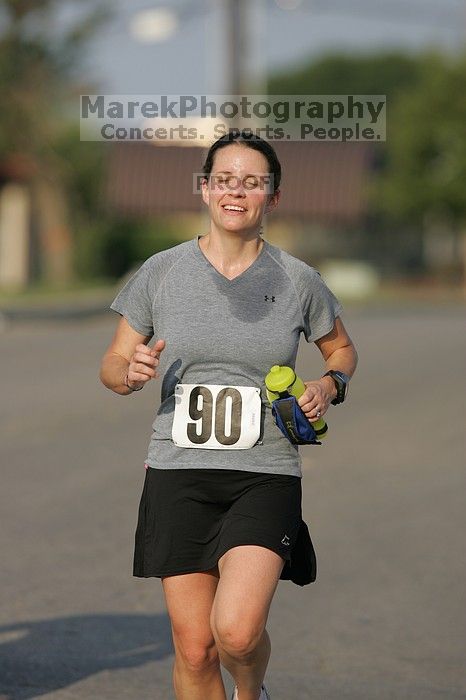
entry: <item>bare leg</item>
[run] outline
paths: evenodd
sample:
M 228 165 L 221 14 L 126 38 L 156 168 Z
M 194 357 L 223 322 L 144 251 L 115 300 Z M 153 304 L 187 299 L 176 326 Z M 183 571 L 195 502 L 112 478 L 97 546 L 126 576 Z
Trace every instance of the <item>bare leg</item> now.
M 212 608 L 211 624 L 221 662 L 233 677 L 237 686 L 239 700 L 258 700 L 261 688 L 271 651 L 270 639 L 265 627 L 272 598 L 277 586 L 284 563 L 283 559 L 270 549 L 254 545 L 244 545 L 230 549 L 219 561 L 220 579 Z
M 256 647 L 250 654 L 238 656 L 231 655 L 224 650 L 219 649 L 219 653 L 222 664 L 231 674 L 235 680 L 236 685 L 238 689 L 238 700 L 257 700 L 260 696 L 260 691 L 270 656 L 271 648 L 270 638 L 266 629 L 264 629 L 262 636 Z
M 220 668 L 220 663 L 215 642 L 210 626 L 210 613 L 218 582 L 218 570 L 216 568 L 208 572 L 171 576 L 162 578 L 162 582 L 168 611 L 170 617 L 175 651 L 175 661 L 173 669 L 173 683 L 177 700 L 227 700 Z

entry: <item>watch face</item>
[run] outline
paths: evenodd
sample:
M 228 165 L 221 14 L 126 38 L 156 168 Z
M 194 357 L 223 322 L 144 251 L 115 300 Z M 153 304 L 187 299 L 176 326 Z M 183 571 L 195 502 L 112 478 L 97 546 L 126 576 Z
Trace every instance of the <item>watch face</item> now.
M 331 376 L 335 384 L 337 391 L 337 395 L 335 399 L 331 401 L 332 405 L 336 405 L 343 402 L 347 396 L 349 385 L 350 377 L 344 373 L 340 371 L 336 370 L 329 370 L 322 376 Z
M 347 397 L 349 388 L 349 383 L 347 382 L 344 383 L 343 394 L 343 399 L 344 401 Z
M 346 398 L 348 394 L 349 382 L 350 378 L 344 372 L 340 372 L 337 370 L 334 372 L 341 381 L 340 386 L 341 395 L 341 399 L 343 402 Z
M 337 390 L 338 392 L 337 398 L 339 403 L 343 402 L 346 398 L 348 392 L 349 382 L 349 377 L 344 372 L 333 370 L 332 374 L 338 386 Z

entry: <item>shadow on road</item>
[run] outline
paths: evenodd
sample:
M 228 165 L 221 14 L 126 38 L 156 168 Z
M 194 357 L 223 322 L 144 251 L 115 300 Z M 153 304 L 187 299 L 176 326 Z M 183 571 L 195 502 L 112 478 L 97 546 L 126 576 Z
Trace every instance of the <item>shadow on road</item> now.
M 169 618 L 164 614 L 151 615 L 143 614 L 93 614 L 26 622 L 0 627 L 0 655 L 1 659 L 0 686 L 3 700 L 23 700 L 38 697 L 52 691 L 63 688 L 104 670 L 135 667 L 171 655 L 173 651 Z

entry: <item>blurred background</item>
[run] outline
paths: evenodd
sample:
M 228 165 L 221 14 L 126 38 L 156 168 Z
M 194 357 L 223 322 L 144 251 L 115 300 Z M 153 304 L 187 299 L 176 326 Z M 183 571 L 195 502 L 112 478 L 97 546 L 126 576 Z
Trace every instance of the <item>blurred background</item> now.
M 72 2 L 4 2 L 0 3 L 0 78 L 3 94 L 0 122 L 0 299 L 110 286 L 137 262 L 206 228 L 199 196 L 180 196 L 175 183 L 190 185 L 190 172 L 200 169 L 206 150 L 192 145 L 178 158 L 179 142 L 166 147 L 151 144 L 86 142 L 79 139 L 79 94 L 240 94 L 303 95 L 386 94 L 388 103 L 387 143 L 276 143 L 284 168 L 282 204 L 268 220 L 266 237 L 328 273 L 343 295 L 362 296 L 403 286 L 431 294 L 453 294 L 464 286 L 465 268 L 466 90 L 464 38 L 466 15 L 464 0 L 387 2 L 298 0 L 210 1 L 153 3 L 137 0 L 131 3 L 79 0 Z M 293 177 L 299 172 L 299 188 Z
M 82 94 L 154 94 L 387 95 L 387 142 L 276 144 L 284 169 L 281 203 L 265 225 L 265 238 L 316 267 L 344 305 L 343 318 L 361 358 L 345 405 L 328 410 L 329 435 L 322 448 L 303 447 L 303 509 L 318 555 L 317 583 L 302 589 L 287 582 L 279 585 L 269 619 L 273 650 L 266 681 L 273 699 L 300 700 L 423 700 L 466 697 L 464 593 L 465 392 L 466 186 L 466 0 L 231 0 L 101 1 L 0 0 L 0 358 L 3 371 L 0 410 L 1 511 L 0 546 L 0 700 L 172 698 L 170 628 L 159 581 L 132 578 L 133 537 L 152 422 L 160 401 L 157 381 L 128 398 L 111 393 L 98 381 L 100 363 L 119 318 L 107 308 L 126 279 L 149 255 L 205 232 L 207 223 L 199 196 L 192 196 L 192 173 L 201 169 L 206 150 L 193 146 L 80 141 L 78 97 Z M 302 341 L 296 369 L 306 380 L 322 375 L 322 359 L 316 348 Z

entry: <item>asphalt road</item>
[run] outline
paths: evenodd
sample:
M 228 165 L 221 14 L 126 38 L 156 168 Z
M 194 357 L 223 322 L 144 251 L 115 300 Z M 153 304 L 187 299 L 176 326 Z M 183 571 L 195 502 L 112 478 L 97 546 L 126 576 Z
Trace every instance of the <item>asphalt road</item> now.
M 279 583 L 268 621 L 273 648 L 266 681 L 273 700 L 419 700 L 466 698 L 465 493 L 465 313 L 457 307 L 409 308 L 349 309 L 343 318 L 359 350 L 360 362 L 346 405 L 332 408 L 327 415 L 331 433 L 323 447 L 302 447 L 304 512 L 318 554 L 317 582 L 301 588 L 285 580 Z M 138 503 L 144 477 L 143 463 L 159 391 L 157 382 L 131 397 L 120 397 L 103 388 L 98 379 L 100 359 L 112 336 L 116 315 L 86 321 L 27 323 L 8 326 L 0 336 L 2 379 L 1 424 L 0 633 L 0 698 L 58 700 L 171 700 L 172 644 L 160 580 L 132 578 L 132 550 Z M 305 379 L 319 376 L 321 365 L 318 350 L 302 341 L 298 368 Z M 228 691 L 233 685 L 225 673 Z

